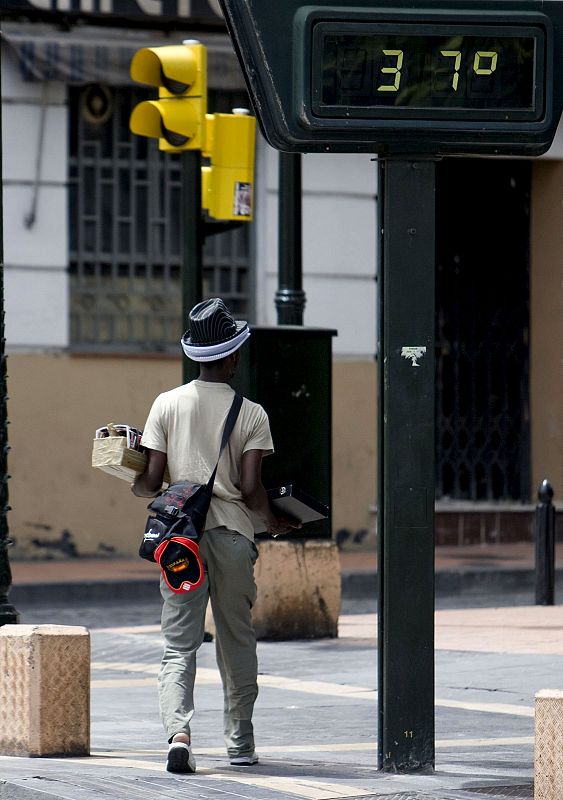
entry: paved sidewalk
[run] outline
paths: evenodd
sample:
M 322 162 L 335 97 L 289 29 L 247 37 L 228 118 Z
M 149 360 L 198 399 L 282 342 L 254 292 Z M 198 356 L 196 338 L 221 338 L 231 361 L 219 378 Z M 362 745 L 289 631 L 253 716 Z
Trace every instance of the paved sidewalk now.
M 221 690 L 212 644 L 204 644 L 198 656 L 197 714 L 193 724 L 198 770 L 195 776 L 173 776 L 164 771 L 165 746 L 158 716 L 155 682 L 161 650 L 158 622 L 158 569 L 140 559 L 79 559 L 12 562 L 13 586 L 10 596 L 26 623 L 86 624 L 92 626 L 92 757 L 85 759 L 24 759 L 0 757 L 0 800 L 190 800 L 195 797 L 204 800 L 332 800 L 359 797 L 387 800 L 531 800 L 533 796 L 533 705 L 535 692 L 543 688 L 561 688 L 563 671 L 563 607 L 522 606 L 533 601 L 534 552 L 531 544 L 438 548 L 436 554 L 437 591 L 481 606 L 483 591 L 493 591 L 501 606 L 515 601 L 514 589 L 520 591 L 518 608 L 450 608 L 436 611 L 436 772 L 432 775 L 388 775 L 377 772 L 376 625 L 375 609 L 376 553 L 340 552 L 344 608 L 361 612 L 340 617 L 339 639 L 299 642 L 259 643 L 260 695 L 255 715 L 261 763 L 256 767 L 236 770 L 225 759 L 221 734 Z
M 533 708 L 535 692 L 543 688 L 560 688 L 563 681 L 563 606 L 437 611 L 436 618 L 436 772 L 431 775 L 390 775 L 377 772 L 375 614 L 346 615 L 341 618 L 338 640 L 259 643 L 260 691 L 255 718 L 260 765 L 244 769 L 228 766 L 221 737 L 222 695 L 212 644 L 203 644 L 199 654 L 193 733 L 198 770 L 193 776 L 174 776 L 164 770 L 166 748 L 158 717 L 155 683 L 161 649 L 158 625 L 92 629 L 92 757 L 35 759 L 0 757 L 0 800 L 192 800 L 335 800 L 339 798 L 367 798 L 393 800 L 533 800 Z

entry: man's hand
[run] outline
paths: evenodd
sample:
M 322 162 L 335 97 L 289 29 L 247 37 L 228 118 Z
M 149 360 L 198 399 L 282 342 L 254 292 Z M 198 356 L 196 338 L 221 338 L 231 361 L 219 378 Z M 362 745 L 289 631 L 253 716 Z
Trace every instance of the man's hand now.
M 241 462 L 241 492 L 246 505 L 252 511 L 257 514 L 264 523 L 267 529 L 274 537 L 288 533 L 293 529 L 302 528 L 301 523 L 287 515 L 276 513 L 270 506 L 267 495 L 261 480 L 261 467 L 263 454 L 262 450 L 250 450 L 243 454 Z
M 276 514 L 272 512 L 271 515 L 271 519 L 267 523 L 267 531 L 274 537 L 290 533 L 293 530 L 302 528 L 302 524 L 297 520 L 286 515 Z

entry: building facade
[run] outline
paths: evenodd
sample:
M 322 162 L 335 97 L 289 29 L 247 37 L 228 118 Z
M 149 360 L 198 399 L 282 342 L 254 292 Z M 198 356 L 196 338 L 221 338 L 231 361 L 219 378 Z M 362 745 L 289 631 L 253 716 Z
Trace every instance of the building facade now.
M 9 0 L 2 32 L 3 193 L 6 324 L 9 377 L 11 533 L 20 556 L 129 554 L 135 552 L 145 510 L 122 483 L 89 467 L 93 430 L 110 421 L 142 426 L 154 395 L 182 381 L 178 342 L 182 332 L 180 164 L 177 157 L 158 152 L 156 143 L 130 135 L 127 118 L 133 105 L 148 94 L 129 80 L 129 61 L 138 48 L 198 38 L 209 48 L 209 111 L 225 111 L 248 103 L 243 80 L 215 1 L 195 0 Z M 548 476 L 560 501 L 563 497 L 563 233 L 563 143 L 557 139 L 548 156 L 534 161 L 445 159 L 437 168 L 437 500 L 445 540 L 467 541 L 477 513 L 479 537 L 493 539 L 527 525 L 538 481 Z M 338 330 L 333 346 L 333 533 L 343 547 L 372 547 L 375 535 L 376 439 L 376 233 L 377 167 L 370 155 L 303 155 L 303 258 L 306 325 Z M 204 254 L 204 294 L 223 296 L 237 314 L 260 326 L 276 324 L 278 156 L 259 134 L 257 146 L 254 223 L 207 239 Z

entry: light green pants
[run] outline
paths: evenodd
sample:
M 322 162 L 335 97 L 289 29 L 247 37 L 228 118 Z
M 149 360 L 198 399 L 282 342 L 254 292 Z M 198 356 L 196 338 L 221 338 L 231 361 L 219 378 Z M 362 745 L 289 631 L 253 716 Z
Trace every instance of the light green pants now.
M 252 752 L 254 748 L 252 713 L 258 691 L 257 674 L 256 640 L 251 619 L 251 609 L 256 597 L 253 569 L 257 556 L 256 546 L 242 535 L 221 527 L 206 531 L 200 543 L 200 556 L 206 568 L 206 579 L 193 593 L 175 594 L 161 581 L 160 589 L 164 602 L 162 613 L 162 632 L 166 643 L 159 675 L 159 699 L 162 719 L 169 742 L 176 733 L 190 733 L 190 721 L 194 712 L 193 692 L 196 670 L 196 653 L 203 641 L 206 606 L 210 598 L 216 630 L 216 656 L 224 691 L 224 734 L 229 757 Z

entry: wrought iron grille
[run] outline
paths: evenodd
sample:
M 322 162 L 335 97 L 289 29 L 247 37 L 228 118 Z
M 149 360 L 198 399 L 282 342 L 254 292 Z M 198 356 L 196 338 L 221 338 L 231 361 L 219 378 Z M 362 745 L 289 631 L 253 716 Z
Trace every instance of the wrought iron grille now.
M 437 497 L 472 501 L 527 501 L 529 493 L 529 365 L 528 342 L 529 314 L 529 231 L 530 165 L 525 162 L 447 159 L 437 167 L 437 365 L 436 410 L 437 432 Z
M 74 350 L 104 352 L 178 352 L 178 343 L 185 326 L 182 319 L 181 296 L 182 242 L 181 235 L 181 167 L 179 157 L 159 152 L 156 141 L 134 136 L 129 132 L 128 122 L 131 108 L 148 94 L 137 88 L 80 87 L 70 89 L 70 162 L 69 185 L 71 345 Z M 236 315 L 249 316 L 249 244 L 248 225 L 207 238 L 203 254 L 203 288 L 205 297 L 221 295 Z M 210 96 L 210 109 L 225 112 L 235 105 L 244 105 L 244 97 L 238 93 Z

